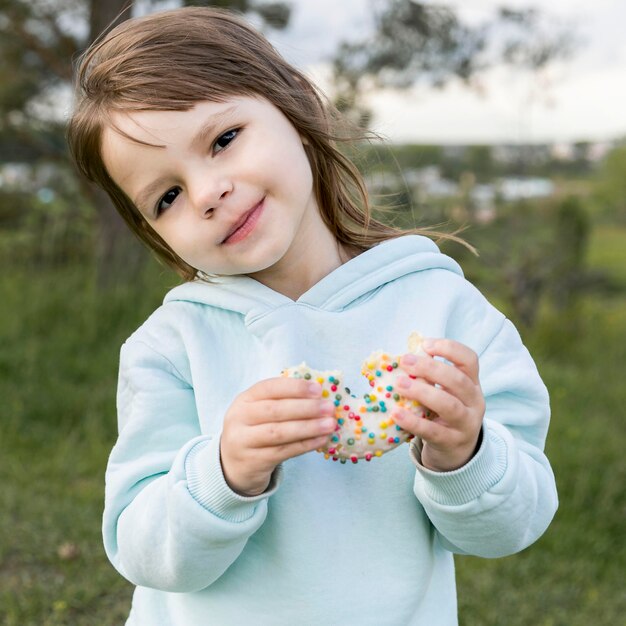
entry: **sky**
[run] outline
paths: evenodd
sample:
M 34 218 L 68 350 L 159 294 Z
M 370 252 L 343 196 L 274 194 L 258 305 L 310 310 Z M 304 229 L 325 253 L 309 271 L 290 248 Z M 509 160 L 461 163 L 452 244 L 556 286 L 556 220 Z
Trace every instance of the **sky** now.
M 501 4 L 514 7 L 535 7 L 560 22 L 572 25 L 581 43 L 572 59 L 554 65 L 538 76 L 497 66 L 483 76 L 484 93 L 479 94 L 453 82 L 441 91 L 422 86 L 402 94 L 387 91 L 374 94 L 369 100 L 374 112 L 372 129 L 394 142 L 443 143 L 563 143 L 575 141 L 606 141 L 626 136 L 626 38 L 623 33 L 626 22 L 626 2 L 622 0 L 596 0 L 589 2 L 574 0 L 525 0 L 450 0 L 446 4 L 457 9 L 462 17 L 470 22 L 479 22 Z M 339 40 L 362 38 L 370 29 L 372 0 L 288 0 L 293 8 L 289 27 L 285 32 L 268 32 L 270 39 L 287 59 L 310 75 L 323 89 L 327 89 L 328 61 Z

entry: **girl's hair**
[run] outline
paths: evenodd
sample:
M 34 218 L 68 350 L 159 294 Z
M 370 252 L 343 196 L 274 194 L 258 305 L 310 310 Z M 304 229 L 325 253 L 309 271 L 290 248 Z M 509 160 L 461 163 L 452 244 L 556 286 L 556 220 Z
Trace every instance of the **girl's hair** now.
M 312 169 L 315 195 L 324 221 L 339 242 L 351 249 L 362 251 L 381 241 L 407 233 L 371 218 L 371 208 L 363 178 L 356 167 L 337 147 L 337 142 L 364 138 L 354 129 L 347 133 L 347 124 L 333 106 L 326 102 L 307 78 L 284 60 L 264 37 L 233 12 L 213 8 L 189 7 L 154 14 L 125 21 L 91 46 L 80 59 L 77 72 L 75 109 L 69 123 L 68 138 L 71 153 L 80 171 L 106 191 L 131 230 L 187 281 L 196 278 L 197 270 L 181 259 L 152 229 L 130 199 L 111 178 L 102 160 L 101 142 L 104 128 L 115 128 L 110 113 L 152 110 L 173 111 L 189 110 L 200 101 L 224 101 L 234 96 L 261 96 L 281 110 L 303 139 L 304 148 Z M 425 229 L 409 231 L 451 239 L 457 237 Z

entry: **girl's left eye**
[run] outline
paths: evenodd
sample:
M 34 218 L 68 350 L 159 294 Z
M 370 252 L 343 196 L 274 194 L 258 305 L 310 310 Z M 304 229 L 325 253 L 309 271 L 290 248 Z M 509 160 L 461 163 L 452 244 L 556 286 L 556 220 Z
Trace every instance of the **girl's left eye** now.
M 237 129 L 231 129 L 223 134 L 215 141 L 214 146 L 214 152 L 219 152 L 225 148 L 233 141 L 240 131 Z
M 181 190 L 180 187 L 174 187 L 165 193 L 157 203 L 156 209 L 155 213 L 157 217 L 159 216 L 173 204 L 180 193 Z

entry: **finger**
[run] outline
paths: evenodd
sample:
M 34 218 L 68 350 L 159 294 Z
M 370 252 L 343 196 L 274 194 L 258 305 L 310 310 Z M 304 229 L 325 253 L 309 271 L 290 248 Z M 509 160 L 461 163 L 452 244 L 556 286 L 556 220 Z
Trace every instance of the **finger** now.
M 417 356 L 409 354 L 403 356 L 400 361 L 401 368 L 412 377 L 423 379 L 434 385 L 439 385 L 461 400 L 466 406 L 470 406 L 476 399 L 477 387 L 467 374 L 457 367 L 453 365 L 436 360 L 430 357 Z
M 410 383 L 409 387 L 404 388 L 399 384 L 403 379 L 399 379 L 398 382 L 399 393 L 417 401 L 435 413 L 449 425 L 455 425 L 465 418 L 468 411 L 468 407 L 456 397 L 443 388 L 438 388 L 420 379 L 413 380 L 404 378 Z
M 298 420 L 304 420 L 326 416 L 334 416 L 336 409 L 333 401 L 325 399 L 300 399 L 286 398 L 278 400 L 260 400 L 248 403 L 246 421 L 250 425 Z
M 439 356 L 444 358 L 454 364 L 469 376 L 474 383 L 478 384 L 479 366 L 479 361 L 476 352 L 467 346 L 454 340 L 448 339 L 428 339 L 423 342 L 422 347 L 426 353 L 432 356 Z
M 439 448 L 455 446 L 455 441 L 460 437 L 457 432 L 449 428 L 443 423 L 424 418 L 405 409 L 398 408 L 393 411 L 392 416 L 394 420 L 400 427 L 427 442 Z
M 315 419 L 261 424 L 252 428 L 250 435 L 252 439 L 249 447 L 264 448 L 274 447 L 281 448 L 302 441 L 314 438 L 324 437 L 324 443 L 328 442 L 328 437 L 337 429 L 337 421 L 332 417 L 325 417 Z
M 306 439 L 303 439 L 277 446 L 273 446 L 260 449 L 257 452 L 264 457 L 269 466 L 273 467 L 286 460 L 321 448 L 328 443 L 328 435 L 323 435 Z
M 255 384 L 241 394 L 242 399 L 252 402 L 260 400 L 292 398 L 321 397 L 322 389 L 321 385 L 316 382 L 308 380 L 285 377 L 276 377 L 264 380 Z

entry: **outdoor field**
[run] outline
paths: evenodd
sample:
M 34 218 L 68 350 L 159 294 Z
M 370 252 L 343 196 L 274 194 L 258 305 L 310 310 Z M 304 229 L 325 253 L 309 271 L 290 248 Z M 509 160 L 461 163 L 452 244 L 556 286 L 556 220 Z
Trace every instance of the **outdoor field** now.
M 101 532 L 107 462 L 117 437 L 116 398 L 120 347 L 182 280 L 166 264 L 176 265 L 184 278 L 243 271 L 285 296 L 300 295 L 342 263 L 353 252 L 402 233 L 427 235 L 461 266 L 466 278 L 515 324 L 550 393 L 552 417 L 545 450 L 559 487 L 559 509 L 544 536 L 521 553 L 497 560 L 455 555 L 459 626 L 626 626 L 626 89 L 625 0 L 596 2 L 363 0 L 0 0 L 0 626 L 124 626 L 130 612 L 133 586 L 116 571 L 105 554 Z M 245 494 L 260 486 L 269 453 L 288 456 L 294 439 L 317 424 L 275 426 L 285 415 L 282 406 L 261 400 L 249 411 L 239 402 L 228 414 L 221 452 L 229 482 Z M 462 319 L 468 332 L 489 333 L 490 317 L 437 281 L 431 293 L 408 293 L 404 277 L 391 280 L 410 297 L 383 301 L 373 289 L 355 299 L 342 324 L 360 310 L 378 349 L 399 329 L 383 315 L 392 304 L 402 316 L 413 301 L 428 315 L 441 310 L 441 332 L 452 336 Z M 399 555 L 392 576 L 382 575 L 382 559 L 354 549 L 381 589 L 351 600 L 375 626 L 396 626 L 385 589 L 408 580 Z M 311 609 L 337 600 L 320 596 L 308 557 L 297 562 L 307 574 L 297 595 L 300 626 L 311 626 Z M 249 348 L 203 355 L 239 384 L 255 370 L 232 365 L 242 355 L 256 367 Z M 255 609 L 255 626 L 286 624 L 286 609 L 276 601 L 264 616 L 245 594 L 255 583 L 235 590 L 244 610 Z M 457 459 L 479 422 L 469 421 L 441 445 L 440 468 Z M 197 404 L 229 403 L 231 393 L 193 374 Z M 480 399 L 448 371 L 432 375 L 472 409 Z M 286 316 L 267 332 L 291 355 L 302 351 L 285 337 L 302 322 Z M 422 509 L 408 488 L 388 507 L 368 482 L 373 508 L 398 516 L 395 505 L 409 502 L 412 515 Z M 328 358 L 328 343 L 305 339 L 300 361 Z M 172 616 L 206 614 L 192 594 L 183 594 Z M 137 454 L 147 463 L 162 448 L 148 435 Z M 338 512 L 319 501 L 320 520 L 303 517 L 324 529 Z M 343 275 L 379 279 L 364 259 Z M 414 575 L 429 581 L 426 597 L 442 597 L 427 565 Z M 279 513 L 282 498 L 269 501 L 283 532 L 293 518 Z M 329 564 L 323 575 L 340 590 L 349 588 Z M 181 325 L 204 347 L 202 321 L 193 326 Z M 176 411 L 179 394 L 164 394 L 174 409 L 157 411 L 157 420 Z M 460 413 L 430 399 L 430 408 L 452 418 Z M 502 374 L 489 355 L 499 350 L 493 341 L 482 366 Z M 427 532 L 405 549 L 423 555 Z M 257 573 L 249 544 L 241 569 Z M 363 626 L 334 621 L 331 610 L 321 626 Z M 151 378 L 140 367 L 130 386 Z M 397 265 L 378 251 L 381 269 Z M 330 480 L 314 493 L 328 499 Z M 259 561 L 265 583 L 268 548 Z M 338 473 L 376 468 L 336 467 Z M 375 523 L 369 508 L 359 522 Z M 209 495 L 210 480 L 196 482 Z M 214 319 L 236 319 L 236 310 Z M 405 444 L 391 454 L 409 454 Z M 279 570 L 293 580 L 290 566 Z
M 31 271 L 25 267 L 12 267 L 0 278 L 0 397 L 2 401 L 2 436 L 0 440 L 0 526 L 0 623 L 6 626 L 111 626 L 122 624 L 129 610 L 131 587 L 114 570 L 104 555 L 100 533 L 105 463 L 116 434 L 114 399 L 119 345 L 157 305 L 176 279 L 153 264 L 137 287 L 125 287 L 102 296 L 95 290 L 91 267 Z M 460 622 L 463 626 L 616 626 L 624 624 L 626 551 L 624 540 L 626 466 L 624 429 L 626 332 L 626 228 L 597 227 L 592 234 L 588 263 L 612 277 L 613 292 L 583 297 L 574 309 L 559 313 L 543 310 L 538 324 L 524 337 L 552 394 L 553 417 L 547 448 L 559 485 L 560 508 L 550 529 L 540 541 L 519 555 L 492 561 L 466 557 L 457 557 Z

